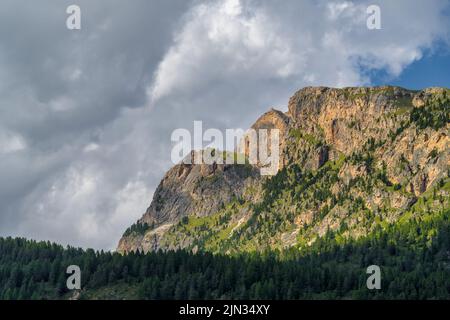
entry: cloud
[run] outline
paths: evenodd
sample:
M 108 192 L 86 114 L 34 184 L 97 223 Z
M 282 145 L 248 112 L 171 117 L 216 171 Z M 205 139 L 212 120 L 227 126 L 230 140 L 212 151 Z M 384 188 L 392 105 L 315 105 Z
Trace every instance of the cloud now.
M 14 134 L 10 132 L 6 132 L 0 129 L 0 154 L 6 154 L 23 150 L 26 148 L 26 144 L 24 140 L 20 135 Z
M 442 40 L 448 41 L 448 16 L 443 16 L 448 1 L 378 1 L 382 11 L 382 30 L 366 29 L 366 11 L 369 1 L 266 1 L 244 0 L 204 1 L 79 1 L 82 12 L 82 31 L 68 31 L 65 27 L 65 9 L 70 2 L 46 0 L 33 10 L 25 1 L 4 1 L 0 15 L 0 125 L 0 235 L 18 235 L 95 248 L 114 248 L 122 232 L 143 213 L 150 202 L 152 193 L 164 173 L 170 166 L 171 132 L 177 128 L 192 129 L 194 120 L 203 120 L 205 128 L 245 128 L 271 106 L 285 109 L 289 96 L 298 88 L 309 85 L 343 86 L 371 84 L 370 71 L 381 70 L 394 77 Z
M 153 104 L 168 107 L 172 105 L 195 105 L 201 112 L 199 118 L 214 104 L 209 98 L 220 102 L 217 117 L 228 120 L 228 114 L 247 110 L 237 125 L 248 124 L 247 116 L 270 105 L 285 105 L 288 95 L 298 88 L 307 85 L 348 86 L 370 84 L 371 80 L 365 71 L 384 69 L 390 76 L 398 76 L 406 66 L 421 58 L 424 49 L 432 47 L 435 41 L 448 37 L 448 19 L 443 18 L 442 13 L 447 3 L 443 1 L 436 1 L 430 6 L 420 1 L 414 4 L 408 1 L 388 1 L 380 2 L 382 13 L 382 30 L 369 30 L 366 25 L 368 1 L 283 1 L 282 5 L 276 1 L 227 0 L 223 1 L 201 2 L 190 10 L 185 16 L 185 24 L 175 35 L 173 44 L 159 65 L 149 94 Z M 237 123 L 235 118 L 226 123 Z M 412 29 L 420 35 L 411 33 Z
M 63 172 L 61 176 L 44 185 L 37 188 L 28 196 L 22 204 L 22 209 L 25 213 L 22 217 L 22 227 L 20 231 L 32 237 L 42 238 L 44 233 L 46 238 L 58 240 L 64 235 L 64 241 L 70 243 L 95 244 L 96 247 L 111 248 L 123 231 L 119 229 L 130 223 L 130 219 L 137 219 L 143 211 L 144 204 L 148 202 L 151 192 L 143 182 L 131 178 L 129 182 L 114 183 L 115 178 L 107 177 L 111 172 L 98 168 L 96 164 L 75 164 Z
M 154 86 L 151 91 L 151 97 L 154 102 L 176 90 L 190 94 L 197 88 L 202 88 L 213 80 L 235 77 L 242 77 L 245 72 L 253 78 L 261 79 L 276 78 L 287 78 L 295 73 L 295 69 L 300 68 L 303 64 L 300 52 L 294 53 L 290 42 L 279 33 L 279 27 L 263 12 L 258 9 L 244 11 L 242 3 L 238 0 L 229 0 L 222 2 L 214 2 L 210 4 L 201 4 L 193 8 L 187 15 L 187 22 L 175 37 L 175 42 L 160 64 L 157 71 Z
M 27 1 L 6 1 L 2 2 L 0 13 L 0 113 L 0 235 L 18 235 L 99 248 L 113 248 L 127 224 L 142 213 L 150 199 L 151 190 L 139 180 L 138 157 L 131 153 L 136 162 L 126 159 L 126 147 L 120 148 L 120 139 L 133 131 L 133 123 L 122 117 L 126 110 L 143 108 L 146 102 L 146 89 L 152 79 L 152 73 L 171 44 L 173 32 L 180 18 L 190 5 L 190 1 L 176 0 L 170 2 L 137 0 L 130 4 L 120 1 L 76 1 L 82 11 L 82 30 L 69 32 L 66 27 L 66 7 L 73 3 L 68 1 L 41 0 L 38 6 L 30 7 Z M 128 185 L 135 185 L 137 195 L 146 192 L 147 196 L 132 213 L 122 213 L 127 221 L 116 219 L 114 227 L 102 228 L 120 205 L 116 202 Z M 75 199 L 77 185 L 75 177 L 96 176 L 96 189 Z M 85 236 L 81 231 L 86 221 L 100 232 L 94 238 Z M 121 134 L 110 132 L 113 127 Z M 154 186 L 155 181 L 150 179 L 149 185 Z M 100 190 L 109 190 L 109 196 Z M 99 150 L 92 150 L 95 144 Z M 69 219 L 69 212 L 74 216 Z

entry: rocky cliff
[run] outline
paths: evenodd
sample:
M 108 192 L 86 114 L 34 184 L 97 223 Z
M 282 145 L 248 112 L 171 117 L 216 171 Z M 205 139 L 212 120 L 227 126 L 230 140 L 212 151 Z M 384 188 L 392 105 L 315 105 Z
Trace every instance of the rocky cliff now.
M 156 190 L 150 207 L 141 219 L 126 231 L 118 246 L 118 252 L 181 249 L 226 252 L 248 251 L 309 245 L 329 231 L 342 240 L 359 237 L 376 228 L 384 228 L 403 219 L 413 219 L 417 215 L 433 214 L 449 207 L 450 198 L 449 133 L 450 89 L 432 87 L 418 92 L 396 87 L 350 88 L 339 89 L 320 87 L 309 87 L 298 91 L 289 101 L 288 111 L 284 113 L 273 109 L 259 118 L 252 128 L 279 129 L 281 154 L 278 173 L 271 177 L 260 176 L 257 166 L 243 165 L 178 165 L 169 170 Z

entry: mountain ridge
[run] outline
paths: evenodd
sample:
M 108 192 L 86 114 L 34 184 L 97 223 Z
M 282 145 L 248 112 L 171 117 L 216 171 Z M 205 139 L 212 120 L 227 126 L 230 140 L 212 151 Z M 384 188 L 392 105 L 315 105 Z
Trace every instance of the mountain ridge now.
M 339 89 L 324 87 L 306 87 L 296 92 L 289 100 L 287 113 L 272 109 L 258 118 L 251 128 L 280 129 L 280 163 L 277 174 L 272 177 L 263 177 L 258 174 L 257 166 L 245 165 L 200 165 L 178 164 L 168 171 L 155 192 L 152 203 L 142 218 L 125 232 L 118 245 L 119 252 L 185 249 L 195 251 L 201 250 L 223 253 L 272 249 L 310 245 L 331 230 L 338 233 L 343 239 L 358 238 L 378 226 L 385 227 L 409 216 L 442 210 L 449 207 L 449 112 L 450 90 L 446 88 L 429 88 L 422 90 L 409 90 L 398 87 L 356 87 Z M 433 202 L 428 199 L 428 193 L 432 193 Z

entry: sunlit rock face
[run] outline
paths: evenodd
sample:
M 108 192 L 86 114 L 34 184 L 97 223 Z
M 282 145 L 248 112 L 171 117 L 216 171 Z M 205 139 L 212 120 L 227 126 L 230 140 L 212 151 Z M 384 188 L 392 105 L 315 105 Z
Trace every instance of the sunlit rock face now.
M 230 252 L 288 247 L 302 243 L 310 243 L 330 230 L 339 230 L 345 222 L 346 230 L 342 236 L 356 238 L 370 231 L 377 222 L 394 223 L 404 214 L 420 214 L 414 205 L 429 193 L 441 200 L 429 203 L 428 211 L 449 205 L 448 179 L 450 168 L 449 112 L 450 90 L 443 88 L 429 88 L 418 92 L 396 87 L 346 88 L 307 87 L 298 91 L 290 98 L 287 113 L 272 109 L 260 117 L 251 128 L 257 132 L 261 129 L 278 131 L 279 162 L 273 177 L 260 175 L 261 163 L 196 165 L 190 164 L 178 164 L 168 171 L 155 192 L 150 206 L 136 226 L 125 233 L 118 245 L 119 252 L 177 249 L 202 250 L 226 253 Z M 247 158 L 253 153 L 258 153 L 261 144 L 250 143 L 248 134 L 243 136 L 241 149 Z M 270 153 L 270 137 L 266 142 Z M 267 231 L 264 223 L 272 224 Z

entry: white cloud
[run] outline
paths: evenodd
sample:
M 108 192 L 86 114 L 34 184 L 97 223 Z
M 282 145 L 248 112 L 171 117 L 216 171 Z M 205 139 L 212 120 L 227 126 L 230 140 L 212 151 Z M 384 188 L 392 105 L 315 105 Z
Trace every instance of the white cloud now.
M 105 171 L 98 170 L 94 165 L 80 168 L 71 167 L 61 176 L 54 180 L 52 184 L 42 190 L 38 189 L 34 192 L 22 203 L 23 209 L 27 212 L 20 224 L 20 233 L 28 235 L 38 239 L 47 239 L 64 243 L 74 243 L 99 248 L 114 249 L 120 236 L 131 221 L 136 220 L 141 216 L 151 193 L 144 182 L 130 179 L 125 185 L 118 184 L 110 177 L 105 176 Z M 45 229 L 45 233 L 37 231 Z
M 84 147 L 83 151 L 87 153 L 88 152 L 90 152 L 95 151 L 99 149 L 99 145 L 95 143 L 90 143 Z
M 328 13 L 328 17 L 332 20 L 336 20 L 340 18 L 344 15 L 350 16 L 354 15 L 356 6 L 354 3 L 347 1 L 342 1 L 338 2 L 331 2 L 327 5 Z M 362 15 L 361 18 L 363 18 Z M 357 19 L 360 20 L 362 19 Z
M 260 2 L 240 0 L 229 0 L 202 3 L 193 8 L 187 15 L 185 24 L 176 35 L 174 43 L 157 69 L 154 85 L 150 90 L 154 101 L 169 94 L 173 96 L 192 91 L 199 92 L 212 82 L 247 73 L 257 81 L 270 78 L 282 80 L 291 76 L 298 86 L 312 84 L 342 86 L 368 84 L 371 80 L 364 77 L 360 67 L 385 69 L 394 76 L 398 76 L 405 67 L 420 58 L 423 50 L 431 47 L 436 39 L 447 36 L 447 23 L 436 23 L 442 11 L 444 2 L 436 1 L 426 6 L 405 1 L 381 2 L 383 30 L 368 30 L 366 25 L 368 1 L 353 2 L 347 1 L 318 2 L 283 1 L 283 5 L 270 1 Z M 415 29 L 420 29 L 419 36 L 410 33 L 412 21 Z
M 285 78 L 293 74 L 302 64 L 301 52 L 293 54 L 290 41 L 279 34 L 279 26 L 273 23 L 269 16 L 257 9 L 243 11 L 242 4 L 239 0 L 228 0 L 221 2 L 203 3 L 193 8 L 187 15 L 187 22 L 175 37 L 174 44 L 160 64 L 156 73 L 154 84 L 150 91 L 153 102 L 173 92 L 195 90 L 219 78 L 238 76 L 245 72 L 254 77 L 267 78 L 271 77 Z
M 17 134 L 2 130 L 0 129 L 0 155 L 2 154 L 6 154 L 15 152 L 20 151 L 26 149 L 26 143 L 24 139 L 24 138 Z

